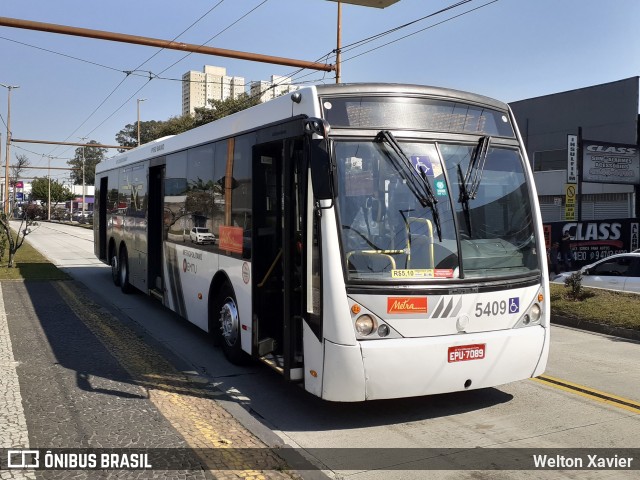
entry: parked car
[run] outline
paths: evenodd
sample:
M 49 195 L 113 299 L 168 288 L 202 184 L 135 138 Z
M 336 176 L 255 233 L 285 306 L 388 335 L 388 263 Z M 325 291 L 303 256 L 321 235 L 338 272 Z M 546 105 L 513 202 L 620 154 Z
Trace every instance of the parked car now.
M 640 293 L 640 253 L 630 253 L 613 255 L 581 268 L 582 276 L 582 286 L 595 287 L 620 291 Z M 552 283 L 563 283 L 574 272 L 564 272 L 552 279 Z
M 192 243 L 201 244 L 211 243 L 215 243 L 215 235 L 210 232 L 208 228 L 200 227 L 193 227 L 190 232 L 190 239 Z

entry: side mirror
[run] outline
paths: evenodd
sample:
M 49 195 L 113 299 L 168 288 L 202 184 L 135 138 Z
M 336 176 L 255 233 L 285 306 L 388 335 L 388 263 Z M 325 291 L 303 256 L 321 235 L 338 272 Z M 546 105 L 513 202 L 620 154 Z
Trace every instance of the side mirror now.
M 307 136 L 309 157 L 312 179 L 312 184 L 315 197 L 319 200 L 333 199 L 336 191 L 334 167 L 331 157 L 331 145 L 328 138 L 330 130 L 330 124 L 322 118 L 310 117 L 304 121 L 304 130 Z M 321 137 L 320 139 L 314 138 L 314 135 Z
M 322 119 L 313 117 L 306 119 L 304 127 L 305 133 L 310 134 L 316 134 L 325 139 L 327 138 L 330 131 L 330 126 L 328 122 Z

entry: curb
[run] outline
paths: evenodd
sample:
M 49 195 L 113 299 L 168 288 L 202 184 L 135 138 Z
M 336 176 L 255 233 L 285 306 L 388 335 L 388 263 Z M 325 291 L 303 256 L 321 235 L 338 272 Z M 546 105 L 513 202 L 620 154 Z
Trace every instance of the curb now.
M 636 330 L 627 328 L 614 326 L 581 320 L 575 318 L 560 316 L 551 316 L 551 323 L 553 324 L 560 325 L 597 333 L 609 335 L 636 341 L 640 341 L 640 330 Z

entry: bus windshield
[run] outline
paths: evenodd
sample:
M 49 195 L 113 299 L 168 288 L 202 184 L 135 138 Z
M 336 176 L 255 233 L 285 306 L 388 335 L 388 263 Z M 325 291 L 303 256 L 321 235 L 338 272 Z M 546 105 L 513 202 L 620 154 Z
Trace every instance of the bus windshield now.
M 336 140 L 335 151 L 338 174 L 338 203 L 343 257 L 349 281 L 398 281 L 434 279 L 496 277 L 525 274 L 538 269 L 540 260 L 536 254 L 533 212 L 522 159 L 517 149 L 491 145 L 486 136 L 477 144 L 398 142 L 399 152 L 382 141 L 358 141 Z M 421 182 L 429 184 L 422 190 L 411 185 Z M 430 193 L 426 199 L 418 191 Z

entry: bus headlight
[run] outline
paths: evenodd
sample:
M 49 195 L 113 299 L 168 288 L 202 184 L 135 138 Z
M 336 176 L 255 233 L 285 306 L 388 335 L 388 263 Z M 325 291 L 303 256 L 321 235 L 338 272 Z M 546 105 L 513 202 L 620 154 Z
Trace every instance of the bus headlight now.
M 536 303 L 531 308 L 529 312 L 530 318 L 532 323 L 538 323 L 540 320 L 542 313 L 541 307 Z
M 355 328 L 358 334 L 365 336 L 370 335 L 376 328 L 376 323 L 374 319 L 369 315 L 365 314 L 358 317 L 355 322 Z

